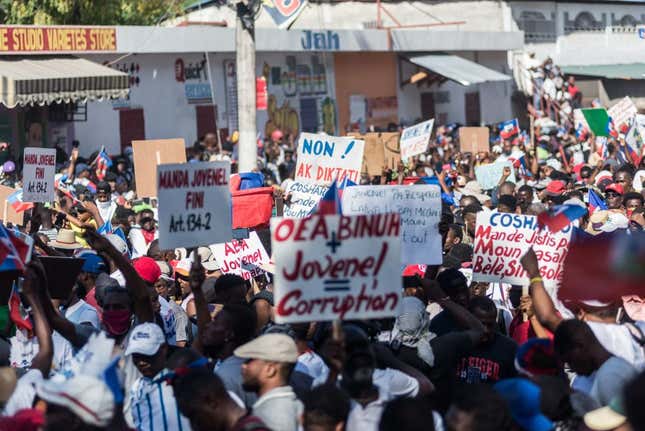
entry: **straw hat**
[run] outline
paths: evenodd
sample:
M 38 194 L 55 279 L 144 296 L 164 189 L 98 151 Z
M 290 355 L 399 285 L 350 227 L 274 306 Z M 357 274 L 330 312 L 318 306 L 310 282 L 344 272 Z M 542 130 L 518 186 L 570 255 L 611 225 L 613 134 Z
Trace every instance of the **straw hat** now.
M 71 250 L 75 249 L 84 248 L 80 243 L 76 242 L 75 235 L 73 231 L 68 229 L 62 229 L 58 231 L 56 239 L 50 245 L 55 248 Z

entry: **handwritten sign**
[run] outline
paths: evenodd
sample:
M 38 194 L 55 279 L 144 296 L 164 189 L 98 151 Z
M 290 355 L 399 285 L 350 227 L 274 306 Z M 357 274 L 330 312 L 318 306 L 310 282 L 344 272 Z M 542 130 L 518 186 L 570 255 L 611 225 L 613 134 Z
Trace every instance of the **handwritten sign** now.
M 112 27 L 63 27 L 49 26 L 45 27 L 25 26 L 1 26 L 0 31 L 0 52 L 84 52 L 88 51 L 101 52 L 111 52 L 116 51 L 116 28 Z
M 430 120 L 422 122 L 410 127 L 403 129 L 400 140 L 400 150 L 401 158 L 405 160 L 416 155 L 421 154 L 426 152 L 428 147 L 434 123 L 434 119 L 430 119 Z
M 321 134 L 301 133 L 298 144 L 295 180 L 304 183 L 329 184 L 335 180 L 341 181 L 346 177 L 352 181 L 358 183 L 360 179 L 360 173 L 364 149 L 364 141 L 349 137 L 337 137 Z
M 538 231 L 537 220 L 535 216 L 493 212 L 479 212 L 477 216 L 477 224 L 474 241 L 473 272 L 473 281 L 501 282 L 519 285 L 528 285 L 529 279 L 520 262 L 521 258 L 532 245 L 537 256 L 541 275 L 545 286 L 555 288 L 562 279 L 563 267 L 571 236 L 571 224 L 560 232 L 552 233 L 547 230 Z
M 489 139 L 490 139 L 488 127 L 459 127 L 459 133 L 460 149 L 462 153 L 471 152 L 469 153 L 475 154 L 482 152 L 487 152 L 490 150 Z
M 134 167 L 136 186 L 136 190 L 138 198 L 149 197 L 157 197 L 156 181 L 157 175 L 157 166 L 162 164 L 181 163 L 186 162 L 185 143 L 183 139 L 168 139 L 148 140 L 132 141 Z
M 52 202 L 55 198 L 55 193 L 54 180 L 56 164 L 56 149 L 44 148 L 27 147 L 24 149 L 23 172 L 23 202 Z
M 638 114 L 638 110 L 636 106 L 629 96 L 626 96 L 610 108 L 607 111 L 613 122 L 616 129 L 620 130 L 622 125 L 626 125 L 628 126 L 632 124 L 634 117 Z
M 365 216 L 315 215 L 311 218 L 299 219 L 273 218 L 271 222 L 272 246 L 276 267 L 274 291 L 275 301 L 275 320 L 279 323 L 306 322 L 316 320 L 385 318 L 397 315 L 401 299 L 400 234 L 400 215 L 391 213 Z
M 290 205 L 285 205 L 283 216 L 289 218 L 303 218 L 309 216 L 329 188 L 324 185 L 296 182 L 292 182 L 287 188 L 286 193 L 291 195 L 291 201 Z
M 257 276 L 264 274 L 263 270 L 259 268 L 259 265 L 269 263 L 270 259 L 263 245 L 256 232 L 252 231 L 247 239 L 235 240 L 230 242 L 210 245 L 210 248 L 216 260 L 220 267 L 221 272 L 225 274 L 236 274 L 248 280 Z
M 347 188 L 343 191 L 343 215 L 368 215 L 395 212 L 399 212 L 401 224 L 401 263 L 406 265 L 417 264 L 438 264 L 442 262 L 442 239 L 438 229 L 441 213 L 441 198 L 439 186 L 434 185 L 416 185 L 412 186 L 355 186 Z
M 157 183 L 159 206 L 159 239 L 161 249 L 169 249 L 181 247 L 193 247 L 208 244 L 228 242 L 232 237 L 231 202 L 231 195 L 229 190 L 230 162 L 200 162 L 200 163 L 160 165 L 157 170 Z
M 505 161 L 503 162 L 498 162 L 490 164 L 486 164 L 475 167 L 475 175 L 478 183 L 479 183 L 483 190 L 491 190 L 497 186 L 502 175 L 505 167 L 510 167 L 511 172 L 507 180 L 514 183 L 516 182 L 514 170 L 511 161 Z

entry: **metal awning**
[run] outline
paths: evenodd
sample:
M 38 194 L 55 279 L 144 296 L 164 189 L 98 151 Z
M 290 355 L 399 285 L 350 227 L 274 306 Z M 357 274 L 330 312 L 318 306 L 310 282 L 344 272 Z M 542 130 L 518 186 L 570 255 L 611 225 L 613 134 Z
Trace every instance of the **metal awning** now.
M 129 91 L 129 79 L 127 74 L 85 59 L 67 56 L 47 57 L 6 57 L 0 57 L 0 102 L 10 108 L 31 104 L 43 105 L 52 103 L 73 102 L 106 98 L 123 98 L 127 96 Z
M 594 65 L 561 66 L 561 69 L 565 74 L 574 75 L 598 77 L 612 79 L 645 79 L 645 63 L 633 63 L 631 64 L 618 64 Z
M 472 61 L 463 58 L 458 56 L 446 54 L 428 54 L 424 55 L 406 56 L 407 60 L 431 72 L 444 77 L 465 86 L 492 81 L 504 81 L 511 80 L 512 77 L 488 68 Z

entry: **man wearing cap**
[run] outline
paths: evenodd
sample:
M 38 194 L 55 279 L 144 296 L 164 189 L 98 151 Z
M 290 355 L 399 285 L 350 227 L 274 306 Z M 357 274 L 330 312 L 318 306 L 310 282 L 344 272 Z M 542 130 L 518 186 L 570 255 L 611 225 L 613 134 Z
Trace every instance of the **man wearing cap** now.
M 166 379 L 170 371 L 165 368 L 165 361 L 167 350 L 164 333 L 158 325 L 150 322 L 146 322 L 135 327 L 130 335 L 125 353 L 126 356 L 131 356 L 134 363 L 142 376 L 134 382 L 129 393 L 130 405 L 130 411 L 136 429 L 145 431 L 162 430 L 190 430 L 190 424 L 188 419 L 179 413 L 179 409 L 171 386 Z
M 131 227 L 128 237 L 132 246 L 132 257 L 135 258 L 146 255 L 149 245 L 154 239 L 158 238 L 158 233 L 154 218 L 154 213 L 152 209 L 149 205 L 142 205 L 137 213 L 137 223 Z
M 303 411 L 303 406 L 288 383 L 292 371 L 298 359 L 298 353 L 296 345 L 293 339 L 287 335 L 272 333 L 263 335 L 237 348 L 234 353 L 237 357 L 247 359 L 242 366 L 243 387 L 247 390 L 256 392 L 259 398 L 253 405 L 252 413 L 264 421 L 270 429 L 285 431 L 296 431 L 298 427 L 298 419 Z
M 620 211 L 622 208 L 622 202 L 624 193 L 624 189 L 622 185 L 616 183 L 612 183 L 605 187 L 605 199 L 607 203 L 607 207 L 609 210 Z
M 105 272 L 106 266 L 102 258 L 92 251 L 84 251 L 77 256 L 85 260 L 75 286 L 71 293 L 67 302 L 64 306 L 64 316 L 73 323 L 78 324 L 90 325 L 97 329 L 101 328 L 100 327 L 98 311 L 84 300 L 88 292 L 95 288 L 96 279 L 100 273 Z

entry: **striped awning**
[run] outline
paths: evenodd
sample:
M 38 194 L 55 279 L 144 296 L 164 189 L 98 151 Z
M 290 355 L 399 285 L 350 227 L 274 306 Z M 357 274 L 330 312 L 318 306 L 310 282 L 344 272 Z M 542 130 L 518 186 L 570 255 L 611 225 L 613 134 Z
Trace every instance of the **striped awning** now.
M 127 97 L 129 90 L 129 79 L 127 74 L 85 59 L 68 56 L 46 57 L 6 57 L 0 57 L 0 103 L 10 108 L 27 105 L 42 105 L 65 102 L 83 102 L 87 100 L 121 98 Z

